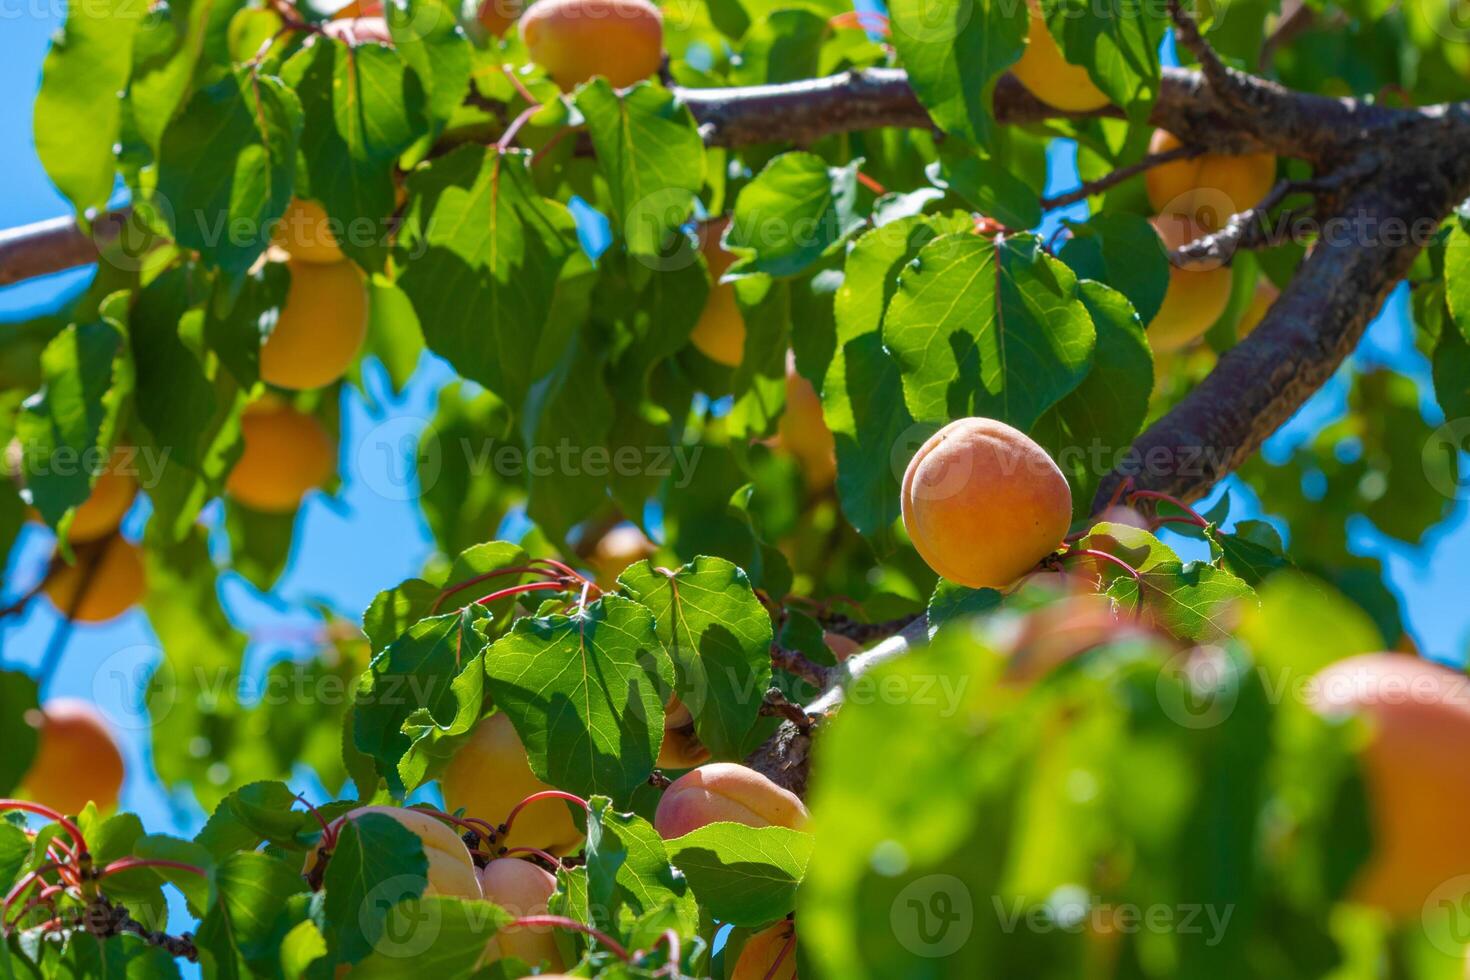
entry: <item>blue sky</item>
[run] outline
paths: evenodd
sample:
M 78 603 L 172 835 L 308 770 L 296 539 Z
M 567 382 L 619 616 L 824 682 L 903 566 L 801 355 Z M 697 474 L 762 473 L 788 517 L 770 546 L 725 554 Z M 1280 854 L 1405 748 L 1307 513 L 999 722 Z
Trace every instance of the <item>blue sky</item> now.
M 310 656 L 317 618 L 305 608 L 316 600 L 355 620 L 376 592 L 416 573 L 432 549 L 428 531 L 415 505 L 381 489 L 402 484 L 406 460 L 394 464 L 375 451 L 389 435 L 397 445 L 432 415 L 438 389 L 451 375 L 441 362 L 427 357 L 416 379 L 401 396 L 393 397 L 380 371 L 368 370 L 369 400 L 345 394 L 342 460 L 346 481 L 335 498 L 313 495 L 300 515 L 289 570 L 271 594 L 263 596 L 239 581 L 226 580 L 221 593 L 236 623 L 252 636 L 247 669 L 254 675 L 281 658 Z M 93 681 L 98 663 L 143 667 L 155 661 L 159 653 L 144 616 L 134 612 L 109 625 L 77 628 L 50 694 L 80 696 L 98 701 L 123 731 L 130 766 L 122 805 L 141 814 L 150 830 L 191 834 L 203 817 L 186 798 L 168 797 L 150 774 L 146 727 L 128 724 L 136 692 L 104 689 Z M 1459 556 L 1470 551 L 1470 523 L 1464 505 L 1415 549 L 1388 542 L 1363 521 L 1350 529 L 1354 550 L 1384 557 L 1413 633 L 1426 654 L 1440 659 L 1460 661 L 1470 635 L 1470 606 L 1463 602 L 1468 579 Z M 8 148 L 0 159 L 0 228 L 65 214 L 68 208 L 46 179 L 33 149 L 30 108 L 49 36 L 60 24 L 53 14 L 8 19 L 0 39 L 0 85 L 14 109 L 0 118 L 0 144 Z M 1419 381 L 1427 411 L 1434 412 L 1427 365 L 1411 346 L 1405 291 L 1399 290 L 1373 325 L 1355 361 L 1363 365 L 1387 364 Z M 0 290 L 0 323 L 22 320 L 57 307 L 86 285 L 91 273 L 84 270 Z M 36 603 L 26 616 L 7 625 L 2 652 L 7 663 L 37 664 L 57 621 L 47 604 Z M 1339 377 L 1271 440 L 1267 453 L 1278 456 L 1342 411 L 1348 384 Z M 31 528 L 11 557 L 1 598 L 18 594 L 35 581 L 52 544 L 47 532 Z M 1076 182 L 1069 144 L 1058 143 L 1051 155 L 1051 189 L 1066 190 Z M 1233 490 L 1237 504 L 1231 520 L 1260 515 L 1254 501 L 1233 482 L 1218 492 Z M 131 514 L 128 529 L 135 533 L 147 514 Z M 1193 544 L 1173 536 L 1173 543 L 1187 551 Z M 598 236 L 589 217 L 589 245 Z M 312 789 L 304 774 L 297 788 Z

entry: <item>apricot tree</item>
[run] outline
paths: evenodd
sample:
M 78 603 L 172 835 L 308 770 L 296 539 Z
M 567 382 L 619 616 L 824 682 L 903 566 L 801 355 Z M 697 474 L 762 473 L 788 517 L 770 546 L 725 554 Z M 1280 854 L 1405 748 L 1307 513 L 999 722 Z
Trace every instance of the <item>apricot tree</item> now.
M 188 960 L 207 976 L 967 977 L 1462 976 L 1470 857 L 1458 826 L 1467 677 L 1414 656 L 1380 565 L 1348 547 L 1349 520 L 1415 543 L 1453 510 L 1470 401 L 1470 115 L 1470 54 L 1449 11 L 1356 2 L 1091 4 L 1076 0 L 892 0 L 882 12 L 836 0 L 353 1 L 334 12 L 292 0 L 73 3 L 35 103 L 37 154 L 76 215 L 0 235 L 0 285 L 96 263 L 92 281 L 57 314 L 0 331 L 0 540 L 11 561 L 0 619 L 51 617 L 45 650 L 3 648 L 0 705 L 0 976 L 178 976 Z M 365 612 L 273 593 L 315 507 L 344 487 L 389 496 L 422 519 L 434 551 L 413 578 L 366 566 L 376 594 Z M 140 727 L 53 694 L 57 677 L 115 683 L 111 656 L 84 663 L 79 642 L 129 614 L 157 640 L 147 676 L 122 678 Z M 257 658 L 223 591 L 253 588 L 319 623 L 297 658 Z M 1343 366 L 1394 289 L 1403 288 L 1426 380 Z M 194 824 L 188 838 L 155 832 L 130 811 L 123 761 L 144 763 Z M 1343 419 L 1263 462 L 1261 444 L 1334 376 L 1345 378 Z M 445 376 L 426 425 L 361 434 L 344 421 Z M 412 470 L 410 490 L 373 481 L 383 449 Z M 386 555 L 396 542 L 359 520 L 353 538 Z M 239 692 L 258 681 L 293 693 L 254 701 Z M 1064 155 L 1075 161 L 1075 187 L 1048 180 Z M 1276 522 L 1240 509 L 1248 485 Z

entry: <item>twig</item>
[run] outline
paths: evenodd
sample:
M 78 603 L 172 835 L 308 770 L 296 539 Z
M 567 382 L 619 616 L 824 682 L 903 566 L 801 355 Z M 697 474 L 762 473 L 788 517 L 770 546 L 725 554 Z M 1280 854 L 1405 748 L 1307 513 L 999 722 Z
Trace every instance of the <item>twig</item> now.
M 1251 109 L 1249 102 L 1242 94 L 1242 83 L 1203 36 L 1193 15 L 1184 9 L 1181 0 L 1167 0 L 1167 8 L 1175 26 L 1175 32 L 1178 43 L 1193 55 L 1199 63 L 1201 72 L 1207 82 L 1227 101 L 1242 113 L 1249 113 Z
M 1049 210 L 1064 207 L 1084 200 L 1157 166 L 1180 160 L 1192 159 L 1207 152 L 1206 147 L 1198 144 L 1182 144 L 1169 150 L 1149 154 L 1133 164 L 1119 168 L 1100 178 L 1082 184 L 1075 190 L 1049 198 L 1043 198 L 1040 202 L 1042 209 Z
M 806 732 L 812 727 L 812 719 L 802 707 L 790 701 L 779 688 L 772 687 L 768 690 L 760 707 L 760 715 L 764 717 L 778 717 L 786 719 L 796 725 L 801 731 Z
M 831 681 L 834 669 L 815 663 L 798 651 L 787 649 L 774 642 L 771 648 L 771 658 L 773 667 L 786 671 L 818 689 L 825 689 Z

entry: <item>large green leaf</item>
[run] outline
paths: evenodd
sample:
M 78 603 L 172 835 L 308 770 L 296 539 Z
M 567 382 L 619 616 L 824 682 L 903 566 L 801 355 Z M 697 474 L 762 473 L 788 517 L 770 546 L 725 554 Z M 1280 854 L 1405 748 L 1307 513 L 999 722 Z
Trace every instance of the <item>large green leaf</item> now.
M 1048 25 L 1069 62 L 1086 67 L 1095 84 L 1107 95 L 1113 104 L 1123 107 L 1132 119 L 1146 120 L 1159 91 L 1161 72 L 1158 50 L 1169 24 L 1163 6 L 1134 0 L 1109 0 L 1099 3 L 1088 0 L 1046 0 Z
M 413 0 L 409 3 L 384 5 L 394 44 L 394 48 L 416 75 L 424 94 L 424 109 L 429 125 L 418 146 L 427 150 L 462 104 L 469 85 L 474 51 L 468 40 L 458 26 L 455 8 L 446 0 Z
M 728 822 L 716 822 L 667 843 L 673 862 L 687 877 L 704 910 L 717 919 L 739 926 L 760 926 L 785 916 L 794 906 L 796 891 L 805 876 L 814 845 L 810 834 L 775 826 L 755 828 Z
M 389 909 L 381 935 L 371 955 L 353 967 L 352 977 L 370 980 L 422 980 L 426 977 L 454 978 L 476 975 L 475 969 L 490 939 L 513 918 L 511 914 L 489 903 L 435 895 L 400 902 Z
M 674 669 L 658 636 L 652 612 L 637 602 L 610 594 L 570 614 L 523 618 L 487 651 L 485 661 L 493 702 L 509 717 L 526 748 L 532 770 L 547 784 L 584 796 L 602 793 L 622 805 L 652 772 L 662 737 L 665 703 L 674 686 Z
M 578 917 L 602 928 L 617 930 L 623 910 L 636 917 L 664 906 L 671 906 L 679 918 L 681 935 L 693 935 L 699 926 L 700 912 L 687 881 L 671 864 L 663 841 L 649 822 L 631 813 L 616 813 L 606 798 L 595 798 L 589 815 L 586 854 L 587 889 L 585 906 L 576 910 Z
M 300 870 L 277 857 L 262 853 L 247 852 L 234 854 L 225 859 L 213 873 L 218 895 L 200 924 L 196 939 L 201 951 L 218 975 L 230 975 L 238 971 L 246 976 L 276 961 L 276 951 L 287 930 L 282 914 L 290 897 L 307 889 Z M 355 914 L 351 919 L 354 926 L 358 918 Z
M 325 935 L 340 960 L 356 964 L 374 952 L 385 935 L 390 910 L 403 901 L 418 899 L 427 887 L 429 863 L 419 836 L 385 814 L 368 812 L 344 821 L 325 873 Z
M 27 720 L 27 714 L 38 707 L 38 687 L 35 681 L 27 675 L 12 671 L 0 671 L 0 741 L 8 748 L 0 757 L 0 796 L 10 796 L 27 772 L 38 748 L 38 732 Z M 0 874 L 0 883 L 10 879 Z
M 1157 234 L 1147 220 L 1135 213 L 1094 214 L 1086 223 L 1070 223 L 1071 236 L 1061 250 L 1059 257 L 1070 266 L 1079 278 L 1097 280 L 1122 293 L 1132 304 L 1144 325 L 1151 321 L 1162 304 L 1169 282 L 1169 261 Z
M 773 159 L 742 190 L 735 204 L 733 222 L 726 236 L 726 246 L 743 257 L 730 269 L 731 274 L 760 272 L 779 277 L 798 275 L 812 265 L 831 247 L 861 227 L 864 221 L 855 211 L 857 196 L 856 163 L 840 168 L 828 166 L 819 156 L 804 152 L 788 152 Z

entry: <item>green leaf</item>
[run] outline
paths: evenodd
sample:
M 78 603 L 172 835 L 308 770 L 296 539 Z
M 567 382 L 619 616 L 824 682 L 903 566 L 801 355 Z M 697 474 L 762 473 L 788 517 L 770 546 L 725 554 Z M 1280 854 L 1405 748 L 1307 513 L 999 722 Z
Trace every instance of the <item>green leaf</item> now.
M 1213 526 L 1205 532 L 1210 541 L 1212 554 L 1226 568 L 1252 587 L 1257 587 L 1271 574 L 1294 567 L 1286 554 L 1279 534 L 1271 523 L 1252 521 L 1239 521 L 1233 533 L 1226 533 Z
M 606 930 L 618 931 L 625 911 L 637 917 L 664 906 L 671 906 L 677 918 L 681 935 L 693 935 L 698 929 L 700 912 L 688 882 L 671 864 L 663 841 L 649 822 L 631 813 L 615 813 L 606 797 L 591 800 L 586 850 L 587 887 L 584 906 L 576 909 L 576 917 Z
M 1436 399 L 1447 419 L 1460 419 L 1470 416 L 1470 343 L 1458 330 L 1446 328 L 1441 334 L 1434 348 L 1432 359 L 1432 374 Z
M 1032 228 L 1040 223 L 1042 215 L 1039 200 L 1035 191 L 998 161 L 986 158 L 973 153 L 968 153 L 945 164 L 941 170 L 937 168 L 942 184 L 981 214 L 994 219 L 1015 231 Z
M 662 737 L 665 702 L 673 689 L 674 669 L 658 637 L 653 616 L 646 607 L 622 596 L 608 595 L 570 616 L 556 615 L 523 618 L 486 653 L 485 661 L 493 702 L 509 717 L 526 748 L 532 770 L 545 783 L 585 797 L 598 793 L 625 803 L 653 770 Z
M 757 747 L 760 733 L 756 732 L 762 700 L 771 680 L 772 622 L 743 571 L 725 559 L 700 556 L 670 577 L 655 570 L 648 561 L 630 566 L 618 580 L 623 590 L 654 613 L 659 638 L 674 662 L 677 695 L 692 714 L 697 735 L 715 759 L 741 760 Z
M 212 19 L 221 15 L 229 6 L 200 0 L 154 5 L 140 24 L 134 41 L 132 74 L 128 99 L 133 125 L 151 150 L 157 153 L 163 131 L 183 104 L 193 82 Z
M 372 954 L 352 968 L 352 977 L 373 980 L 422 980 L 426 977 L 456 978 L 477 975 L 475 968 L 490 939 L 514 917 L 491 903 L 434 895 L 400 902 L 389 910 L 382 932 Z
M 315 834 L 320 829 L 308 811 L 294 808 L 298 802 L 295 794 L 283 783 L 270 781 L 249 784 L 236 789 L 221 801 L 196 837 L 194 842 L 206 848 L 217 860 L 223 860 L 236 851 L 252 851 L 263 843 L 304 845 L 303 834 Z
M 4 821 L 0 821 L 0 881 L 9 885 L 16 881 L 32 852 L 32 845 L 24 830 L 20 826 Z M 3 684 L 4 678 L 11 675 L 0 675 L 0 684 Z M 8 794 L 10 790 L 3 790 Z
M 806 873 L 813 852 L 813 838 L 806 833 L 775 826 L 755 828 L 728 822 L 715 822 L 667 843 L 674 864 L 686 875 L 704 911 L 716 919 L 739 926 L 761 926 L 783 917 L 794 908 L 796 892 Z
M 1162 6 L 1133 0 L 1107 0 L 1099 4 L 1087 0 L 1047 0 L 1047 23 L 1068 62 L 1086 67 L 1093 81 L 1115 105 L 1123 107 L 1131 119 L 1145 121 L 1159 92 L 1161 74 L 1158 51 L 1168 25 Z
M 821 48 L 831 35 L 827 17 L 812 10 L 793 7 L 773 10 L 755 19 L 741 41 L 740 56 L 731 73 L 731 83 L 735 85 L 756 85 L 792 82 L 819 76 Z
M 52 181 L 79 213 L 104 206 L 113 192 L 115 177 L 114 147 L 119 141 L 123 105 L 120 94 L 126 87 L 131 70 L 133 42 L 143 11 L 137 0 L 101 0 L 97 3 L 69 4 L 65 26 L 47 54 L 34 110 L 36 151 Z
M 6 746 L 6 751 L 0 754 L 0 796 L 10 796 L 28 771 L 38 749 L 38 733 L 27 720 L 28 713 L 38 708 L 38 687 L 36 682 L 25 674 L 13 671 L 0 671 L 0 742 Z M 12 880 L 7 876 L 0 873 L 0 882 Z
M 398 283 L 412 301 L 429 348 L 448 360 L 463 377 L 484 384 L 514 408 L 521 406 L 532 383 L 525 366 L 533 362 L 539 336 L 552 309 L 553 288 L 565 263 L 578 249 L 573 218 L 563 205 L 541 198 L 532 185 L 524 157 L 465 146 L 416 171 L 409 181 L 411 197 L 400 246 L 409 260 Z
M 207 375 L 199 354 L 185 342 L 184 318 L 190 316 L 191 331 L 197 337 L 201 314 L 190 311 L 195 303 L 188 270 L 181 267 L 167 271 L 138 292 L 129 320 L 129 336 L 137 376 L 134 403 L 139 419 L 153 436 L 155 445 L 167 458 L 197 471 L 205 470 L 217 405 L 215 385 Z
M 881 328 L 887 307 L 897 289 L 899 275 L 928 243 L 940 235 L 969 229 L 974 221 L 967 215 L 957 213 L 943 216 L 903 218 L 862 235 L 848 256 L 843 280 L 835 296 L 836 347 L 821 389 L 825 420 L 834 434 L 838 464 L 837 488 L 844 515 L 859 532 L 870 537 L 886 533 L 899 516 L 899 481 L 909 456 L 917 447 L 914 419 L 904 403 L 899 367 L 883 346 Z
M 263 339 L 274 325 L 277 312 L 285 302 L 290 284 L 290 274 L 284 263 L 269 262 L 234 283 L 219 281 L 207 309 L 204 334 L 208 347 L 219 355 L 222 364 L 242 388 L 250 389 L 259 379 L 259 354 Z
M 990 107 L 994 80 L 1022 55 L 1029 21 L 1026 5 L 995 0 L 963 0 L 937 4 L 924 0 L 891 0 L 888 7 L 892 23 L 892 42 L 908 70 L 913 89 L 941 129 L 981 147 L 989 143 L 993 122 Z
M 1001 593 L 992 589 L 972 589 L 940 578 L 927 606 L 927 619 L 931 633 L 947 623 L 980 615 L 993 611 L 1004 599 Z
M 419 837 L 390 816 L 370 812 L 345 820 L 325 874 L 324 935 L 341 960 L 357 964 L 374 952 L 385 935 L 392 939 L 386 930 L 390 909 L 404 901 L 421 897 L 428 885 L 428 860 Z
M 374 651 L 383 651 L 421 619 L 459 609 L 492 592 L 531 580 L 522 573 L 499 575 L 495 573 L 528 564 L 529 557 L 519 545 L 497 541 L 473 546 L 460 552 L 438 585 L 414 577 L 376 596 L 364 615 L 363 629 Z M 508 614 L 515 601 L 513 596 L 483 607 L 496 619 Z M 452 586 L 461 586 L 454 591 L 444 592 Z
M 1144 325 L 1151 321 L 1162 304 L 1169 282 L 1169 262 L 1157 234 L 1147 220 L 1134 213 L 1097 214 L 1084 223 L 1067 223 L 1072 234 L 1058 255 L 1080 278 L 1097 280 L 1123 293 L 1132 304 Z
M 1044 252 L 1031 235 L 989 238 L 968 234 L 946 235 L 923 247 L 914 265 L 903 271 L 883 323 L 883 339 L 903 375 L 905 403 L 916 420 L 941 422 L 967 416 L 993 417 L 1026 431 L 1048 410 L 1079 385 L 1086 376 L 1097 337 L 1071 271 Z
M 242 69 L 195 93 L 183 112 L 164 131 L 159 152 L 157 188 L 179 244 L 199 251 L 206 261 L 234 276 L 242 275 L 264 251 L 272 227 L 282 216 L 292 194 L 297 147 L 303 121 L 301 103 L 280 79 Z
M 313 962 L 327 955 L 328 950 L 325 939 L 314 922 L 307 920 L 297 923 L 285 936 L 280 947 L 280 970 L 285 980 L 301 980 Z
M 865 221 L 856 213 L 857 191 L 857 162 L 841 168 L 829 167 L 819 156 L 800 151 L 784 153 L 770 161 L 744 188 L 735 202 L 733 222 L 726 236 L 726 248 L 742 256 L 727 274 L 765 273 L 778 277 L 797 276 L 812 265 L 830 248 L 860 228 Z
M 1453 319 L 1466 341 L 1470 343 L 1470 230 L 1467 226 L 1467 220 L 1457 214 L 1452 221 L 1450 233 L 1445 242 L 1444 259 L 1445 299 Z
M 688 220 L 696 192 L 703 186 L 705 175 L 704 145 L 690 110 L 670 92 L 649 82 L 619 92 L 600 77 L 578 90 L 575 103 L 586 119 L 593 145 L 608 185 L 612 215 L 634 256 L 659 256 L 671 232 Z
M 218 897 L 200 923 L 196 938 L 202 954 L 219 973 L 228 975 L 244 964 L 243 974 L 278 963 L 278 947 L 286 932 L 282 916 L 290 897 L 307 890 L 300 870 L 273 856 L 262 853 L 236 853 L 225 859 L 214 874 Z M 341 857 L 340 849 L 329 867 L 328 875 Z M 358 923 L 357 909 L 353 909 L 352 926 Z
M 444 0 L 413 0 L 409 4 L 385 4 L 385 11 L 396 51 L 414 72 L 425 95 L 423 108 L 429 124 L 417 147 L 427 150 L 462 104 L 469 85 L 474 51 L 470 43 L 458 26 L 455 8 Z
M 395 207 L 393 171 L 397 157 L 426 129 L 423 89 L 395 50 L 372 43 L 349 49 L 344 42 L 317 37 L 317 42 L 295 54 L 282 70 L 283 80 L 293 87 L 300 101 L 304 118 L 300 146 L 308 185 L 296 191 L 320 200 L 343 232 L 336 236 L 344 253 L 366 268 L 376 270 L 382 268 L 387 252 L 390 227 L 388 220 Z

